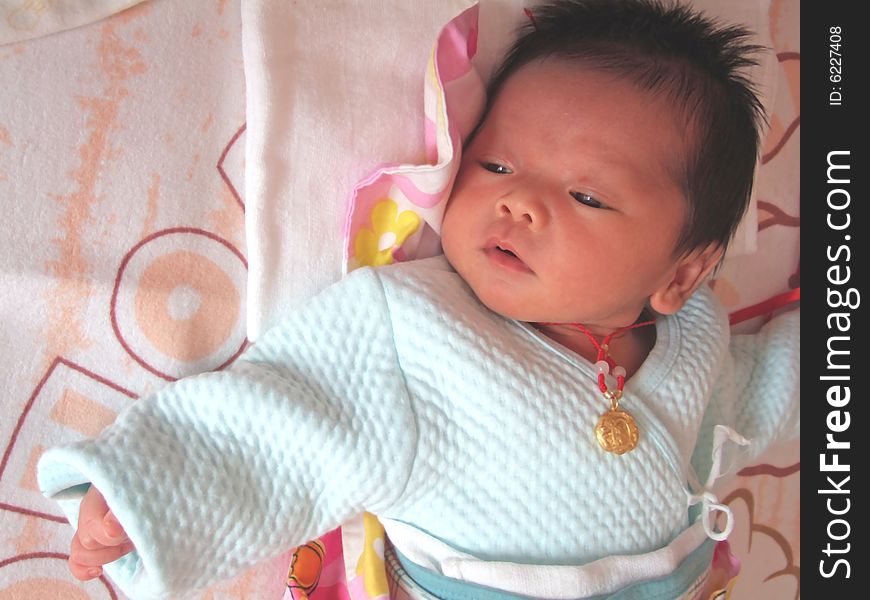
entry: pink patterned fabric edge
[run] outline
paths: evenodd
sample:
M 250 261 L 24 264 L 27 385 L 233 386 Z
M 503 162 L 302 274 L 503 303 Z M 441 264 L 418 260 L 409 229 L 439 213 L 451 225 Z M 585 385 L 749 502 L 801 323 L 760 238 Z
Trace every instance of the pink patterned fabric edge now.
M 357 184 L 352 192 L 344 229 L 344 273 L 362 266 L 378 266 L 401 260 L 420 258 L 434 254 L 438 246 L 430 242 L 439 232 L 444 210 L 461 158 L 461 141 L 470 134 L 483 109 L 485 94 L 483 81 L 471 62 L 476 53 L 479 9 L 476 5 L 467 9 L 447 24 L 439 34 L 426 69 L 424 89 L 424 114 L 425 154 L 428 164 L 395 164 L 383 166 Z

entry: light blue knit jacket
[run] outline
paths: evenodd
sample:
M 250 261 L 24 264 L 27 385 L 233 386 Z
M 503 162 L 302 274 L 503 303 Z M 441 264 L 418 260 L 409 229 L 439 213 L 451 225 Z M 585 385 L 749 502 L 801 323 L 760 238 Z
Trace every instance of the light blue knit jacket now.
M 87 483 L 98 486 L 138 550 L 107 569 L 126 594 L 133 597 L 176 597 L 324 533 L 363 510 L 410 523 L 460 550 L 484 558 L 530 563 L 581 564 L 607 555 L 647 552 L 665 545 L 688 525 L 685 476 L 692 461 L 703 479 L 709 466 L 710 435 L 715 424 L 726 424 L 754 441 L 746 461 L 799 428 L 799 314 L 788 314 L 771 322 L 759 335 L 730 338 L 726 317 L 708 289 L 698 292 L 678 314 L 657 321 L 657 343 L 639 372 L 627 382 L 622 406 L 636 417 L 642 436 L 638 448 L 620 457 L 602 452 L 592 430 L 607 404 L 597 387 L 592 365 L 524 324 L 502 318 L 483 307 L 442 258 L 353 273 L 277 324 L 227 370 L 181 380 L 134 404 L 96 439 L 46 451 L 37 472 L 43 493 L 56 498 L 73 523 Z

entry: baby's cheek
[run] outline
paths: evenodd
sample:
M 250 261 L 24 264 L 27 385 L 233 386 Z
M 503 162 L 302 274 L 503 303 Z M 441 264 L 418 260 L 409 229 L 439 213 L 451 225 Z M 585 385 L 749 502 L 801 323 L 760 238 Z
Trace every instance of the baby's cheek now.
M 462 240 L 468 237 L 468 221 L 462 218 L 462 211 L 455 205 L 448 204 L 447 211 L 442 223 L 441 239 L 442 247 L 446 256 L 456 269 L 456 262 L 459 262 L 462 249 Z

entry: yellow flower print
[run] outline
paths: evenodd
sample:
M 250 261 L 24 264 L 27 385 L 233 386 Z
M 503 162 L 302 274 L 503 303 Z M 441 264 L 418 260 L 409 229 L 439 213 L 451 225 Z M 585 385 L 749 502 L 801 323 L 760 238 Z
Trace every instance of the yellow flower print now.
M 385 535 L 384 528 L 375 516 L 367 512 L 363 515 L 364 533 L 364 548 L 357 565 L 356 570 L 356 575 L 363 575 L 364 588 L 369 598 L 386 597 L 389 593 L 389 588 L 386 576 L 386 568 L 384 555 Z
M 417 214 L 409 210 L 399 213 L 397 204 L 392 199 L 384 198 L 376 203 L 372 209 L 371 216 L 372 229 L 361 227 L 354 241 L 355 257 L 360 266 L 379 266 L 393 263 L 393 251 L 398 248 L 419 228 L 421 219 Z

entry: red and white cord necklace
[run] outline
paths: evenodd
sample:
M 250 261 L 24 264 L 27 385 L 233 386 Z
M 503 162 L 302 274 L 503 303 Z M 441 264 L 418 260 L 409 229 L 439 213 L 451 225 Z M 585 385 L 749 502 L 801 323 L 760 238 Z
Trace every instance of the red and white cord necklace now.
M 601 415 L 595 429 L 596 439 L 605 451 L 620 455 L 630 451 L 638 445 L 639 433 L 635 420 L 629 413 L 619 408 L 619 402 L 622 397 L 626 376 L 626 370 L 617 364 L 609 353 L 609 346 L 614 337 L 628 330 L 654 324 L 654 319 L 618 328 L 609 334 L 599 343 L 591 332 L 584 326 L 578 323 L 563 324 L 553 323 L 542 323 L 542 325 L 566 325 L 584 333 L 597 350 L 597 361 L 595 365 L 599 388 L 604 396 L 610 403 L 610 409 Z M 616 386 L 613 390 L 608 384 L 608 374 L 615 378 Z

